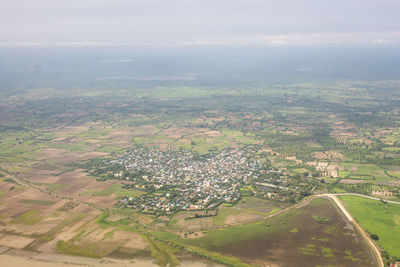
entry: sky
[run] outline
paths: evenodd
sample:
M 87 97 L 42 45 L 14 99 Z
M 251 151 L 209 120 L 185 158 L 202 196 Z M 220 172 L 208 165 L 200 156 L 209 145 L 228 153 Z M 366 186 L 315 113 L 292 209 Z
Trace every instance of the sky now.
M 23 0 L 0 0 L 0 46 L 37 45 L 101 45 L 106 46 L 141 45 L 212 45 L 237 44 L 271 46 L 288 46 L 292 45 L 313 46 L 333 45 L 378 46 L 400 46 L 400 0 L 394 0 L 195 0 Z

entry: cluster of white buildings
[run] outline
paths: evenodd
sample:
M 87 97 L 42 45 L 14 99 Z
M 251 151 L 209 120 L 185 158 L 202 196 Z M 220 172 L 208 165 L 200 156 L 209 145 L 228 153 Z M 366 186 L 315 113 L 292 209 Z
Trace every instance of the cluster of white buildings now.
M 226 149 L 220 152 L 200 155 L 186 150 L 161 151 L 144 148 L 137 148 L 119 159 L 111 161 L 110 163 L 124 166 L 126 171 L 122 174 L 115 174 L 122 179 L 129 181 L 135 188 L 146 191 L 148 193 L 138 198 L 123 198 L 121 202 L 126 207 L 140 210 L 147 213 L 161 214 L 172 213 L 182 210 L 197 210 L 215 207 L 223 202 L 234 203 L 240 199 L 240 185 L 247 182 L 261 167 L 260 162 L 244 149 Z

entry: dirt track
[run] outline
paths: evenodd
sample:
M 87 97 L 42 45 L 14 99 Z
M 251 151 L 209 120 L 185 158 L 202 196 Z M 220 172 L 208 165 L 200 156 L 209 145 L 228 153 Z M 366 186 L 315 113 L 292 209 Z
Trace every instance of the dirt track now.
M 342 195 L 340 194 L 325 194 L 320 196 L 326 196 L 332 199 L 336 204 L 349 221 L 355 226 L 364 238 L 366 241 L 369 247 L 374 251 L 375 257 L 377 260 L 378 266 L 383 267 L 384 267 L 384 263 L 380 253 L 379 249 L 369 236 L 369 235 L 365 233 L 365 232 L 359 224 L 355 221 L 347 210 L 341 202 L 337 197 L 336 195 Z M 375 199 L 377 198 L 374 198 L 357 194 L 351 194 L 354 195 L 361 196 L 363 197 Z M 394 203 L 399 204 L 400 204 L 400 203 L 396 202 Z
M 372 197 L 359 194 L 347 193 L 342 194 L 326 194 L 314 195 L 305 200 L 304 201 L 280 211 L 268 216 L 268 218 L 272 217 L 277 215 L 288 211 L 294 208 L 299 208 L 309 203 L 313 199 L 319 197 L 328 197 L 333 200 L 338 207 L 344 215 L 358 230 L 366 241 L 368 245 L 373 251 L 379 267 L 384 267 L 384 263 L 380 253 L 380 251 L 376 244 L 373 242 L 369 236 L 362 228 L 353 218 L 349 212 L 344 206 L 341 201 L 337 197 L 337 195 L 353 195 L 368 198 L 368 199 L 381 200 L 378 198 Z M 400 205 L 400 202 L 392 201 L 387 201 L 387 202 Z
M 292 209 L 302 207 L 307 204 L 313 199 L 320 197 L 327 197 L 333 200 L 338 207 L 347 219 L 356 227 L 363 237 L 370 248 L 371 248 L 375 255 L 376 261 L 377 259 L 378 266 L 383 267 L 384 265 L 379 249 L 376 245 L 365 232 L 362 228 L 353 218 L 341 202 L 336 196 L 339 195 L 353 195 L 367 198 L 377 200 L 381 200 L 378 198 L 356 194 L 322 194 L 320 195 L 314 195 L 297 204 L 270 215 L 266 217 L 269 218 L 273 217 L 288 211 Z M 55 197 L 61 198 L 65 198 L 67 196 L 62 196 L 56 193 L 45 190 L 34 185 L 28 181 L 24 179 L 17 177 L 13 177 L 21 184 L 22 184 L 39 191 L 50 194 Z M 91 208 L 99 208 L 92 204 L 80 201 L 77 202 L 93 207 Z M 386 201 L 389 203 L 396 204 L 400 204 L 400 202 L 392 201 Z

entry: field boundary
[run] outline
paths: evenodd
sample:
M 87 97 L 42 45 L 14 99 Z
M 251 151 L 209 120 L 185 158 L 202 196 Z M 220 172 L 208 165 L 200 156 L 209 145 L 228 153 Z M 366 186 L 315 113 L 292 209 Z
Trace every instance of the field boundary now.
M 381 256 L 380 250 L 376 244 L 376 243 L 372 241 L 372 240 L 364 230 L 358 223 L 351 215 L 350 213 L 345 207 L 341 201 L 337 197 L 337 195 L 347 195 L 345 194 L 322 194 L 321 197 L 328 197 L 332 200 L 347 219 L 348 219 L 350 223 L 354 225 L 359 232 L 367 243 L 367 244 L 374 253 L 377 264 L 379 267 L 383 267 L 385 266 L 383 260 Z M 362 196 L 364 195 L 354 194 L 357 195 Z M 395 202 L 399 205 L 400 203 Z

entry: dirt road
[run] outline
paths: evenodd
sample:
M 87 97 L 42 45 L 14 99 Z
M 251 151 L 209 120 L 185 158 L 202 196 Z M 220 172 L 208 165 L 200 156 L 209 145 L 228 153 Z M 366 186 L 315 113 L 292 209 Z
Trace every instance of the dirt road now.
M 324 197 L 328 197 L 333 200 L 338 207 L 345 216 L 358 230 L 364 238 L 366 241 L 368 245 L 374 252 L 377 263 L 379 267 L 384 267 L 384 263 L 379 250 L 375 243 L 370 237 L 357 222 L 356 222 L 348 211 L 342 203 L 338 198 L 337 195 L 343 195 L 341 194 L 322 194 L 318 196 Z M 371 197 L 356 194 L 355 195 L 369 198 Z M 395 204 L 400 204 L 400 203 L 395 202 L 397 203 Z
M 341 196 L 339 195 L 344 195 L 357 196 L 366 198 L 374 200 L 379 200 L 380 202 L 381 198 L 374 197 L 360 194 L 354 193 L 336 193 L 338 194 L 333 194 L 331 195 Z M 396 201 L 388 200 L 383 200 L 388 203 L 400 205 L 400 202 Z

